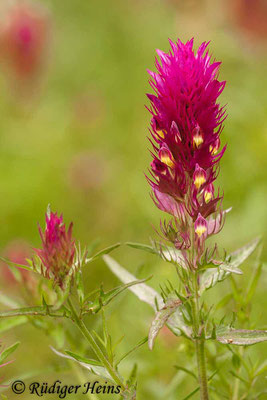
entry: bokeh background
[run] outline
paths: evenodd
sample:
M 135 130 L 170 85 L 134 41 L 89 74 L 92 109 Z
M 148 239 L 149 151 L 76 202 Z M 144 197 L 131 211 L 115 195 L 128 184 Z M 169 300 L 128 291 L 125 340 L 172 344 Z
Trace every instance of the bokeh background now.
M 0 218 L 1 223 L 0 238 L 1 255 L 12 254 L 22 242 L 31 247 L 40 245 L 36 222 L 43 226 L 46 208 L 49 202 L 54 211 L 62 212 L 66 222 L 74 221 L 74 236 L 85 246 L 98 239 L 100 248 L 117 242 L 134 241 L 149 243 L 149 237 L 155 236 L 152 225 L 157 226 L 161 213 L 154 207 L 144 175 L 150 162 L 148 135 L 149 115 L 144 106 L 147 102 L 145 93 L 150 91 L 146 69 L 154 69 L 155 48 L 168 51 L 168 38 L 187 40 L 194 36 L 196 46 L 205 40 L 211 41 L 210 47 L 215 59 L 223 61 L 220 77 L 228 82 L 220 101 L 227 106 L 228 115 L 221 141 L 229 145 L 221 163 L 221 171 L 218 183 L 224 191 L 224 208 L 233 207 L 227 218 L 223 232 L 217 238 L 221 247 L 231 251 L 260 235 L 266 242 L 267 230 L 267 156 L 267 90 L 266 67 L 267 27 L 267 0 L 86 0 L 40 0 L 27 3 L 39 16 L 33 19 L 34 31 L 37 36 L 31 68 L 26 69 L 20 53 L 12 50 L 16 43 L 8 40 L 9 7 L 16 2 L 1 0 L 0 7 L 1 38 L 0 67 L 0 188 L 1 197 Z M 138 362 L 140 399 L 180 399 L 196 386 L 189 378 L 181 385 L 175 381 L 177 372 L 172 366 L 176 363 L 185 365 L 182 341 L 163 331 L 158 340 L 155 352 L 151 353 L 145 346 L 128 359 L 124 366 L 126 373 L 134 362 Z M 50 372 L 45 369 L 59 364 L 58 358 L 50 350 L 51 339 L 33 326 L 24 325 L 1 333 L 2 341 L 8 345 L 19 338 L 21 345 L 15 356 L 16 362 L 6 368 L 5 377 L 9 378 L 41 369 L 39 379 L 52 382 L 54 377 L 76 382 L 71 372 Z M 124 295 L 108 312 L 108 323 L 114 337 L 126 336 L 121 346 L 124 351 L 146 335 L 153 315 L 147 306 L 139 303 L 130 292 Z M 138 277 L 154 276 L 150 284 L 158 289 L 159 282 L 174 276 L 171 267 L 148 255 L 123 246 L 112 255 L 132 272 L 138 271 Z M 101 260 L 97 261 L 85 272 L 88 291 L 103 282 L 106 289 L 118 283 Z M 265 291 L 266 268 L 259 283 L 252 315 L 258 328 L 265 328 L 264 310 L 267 306 Z M 252 357 L 262 359 L 266 356 L 266 346 L 261 344 L 252 349 Z M 245 285 L 252 273 L 252 266 L 248 262 L 239 285 Z M 222 283 L 213 298 L 231 289 L 228 283 Z M 4 271 L 1 292 L 7 285 Z M 9 399 L 18 398 L 10 391 L 6 391 Z M 266 245 L 263 250 L 263 261 L 267 258 Z M 27 30 L 22 38 L 29 40 Z M 12 295 L 20 297 L 16 289 Z

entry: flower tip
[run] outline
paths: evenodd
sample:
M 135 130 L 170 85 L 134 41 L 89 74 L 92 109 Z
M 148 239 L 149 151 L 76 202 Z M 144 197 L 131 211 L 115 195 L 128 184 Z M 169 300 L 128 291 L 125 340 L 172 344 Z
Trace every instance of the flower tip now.
M 175 165 L 172 154 L 168 148 L 164 146 L 159 150 L 159 157 L 162 163 L 167 165 L 168 167 L 173 168 L 174 168 Z
M 198 163 L 196 163 L 195 167 L 195 171 L 193 175 L 193 181 L 195 186 L 198 191 L 202 185 L 206 182 L 207 176 L 206 171 L 200 167 Z
M 195 232 L 196 234 L 199 238 L 205 234 L 206 234 L 207 230 L 207 221 L 203 218 L 201 214 L 199 213 L 194 225 Z

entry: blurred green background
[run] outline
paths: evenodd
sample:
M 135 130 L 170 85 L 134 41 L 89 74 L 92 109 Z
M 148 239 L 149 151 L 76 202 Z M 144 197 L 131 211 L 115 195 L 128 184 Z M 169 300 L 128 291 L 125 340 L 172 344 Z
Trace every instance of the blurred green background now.
M 0 186 L 1 196 L 0 219 L 0 245 L 3 253 L 12 240 L 23 239 L 35 247 L 40 245 L 36 222 L 44 226 L 44 216 L 48 202 L 54 211 L 62 212 L 67 223 L 74 221 L 74 236 L 86 246 L 96 239 L 100 239 L 100 248 L 117 242 L 134 241 L 149 243 L 149 237 L 155 237 L 152 225 L 157 226 L 162 215 L 150 199 L 148 185 L 143 175 L 150 163 L 149 144 L 147 138 L 150 117 L 144 106 L 147 102 L 145 93 L 150 91 L 146 69 L 153 69 L 156 47 L 168 52 L 168 38 L 187 40 L 194 36 L 196 48 L 202 41 L 211 40 L 210 49 L 215 58 L 223 61 L 220 77 L 228 82 L 220 102 L 227 105 L 228 116 L 221 141 L 229 145 L 221 163 L 221 171 L 218 183 L 224 193 L 224 208 L 233 207 L 217 240 L 221 247 L 231 251 L 260 235 L 266 240 L 267 230 L 267 160 L 266 154 L 267 142 L 267 94 L 266 61 L 267 32 L 260 24 L 264 15 L 265 3 L 255 0 L 248 19 L 245 1 L 180 0 L 66 0 L 39 0 L 49 11 L 52 24 L 52 33 L 48 60 L 43 74 L 41 87 L 35 96 L 23 98 L 18 91 L 10 89 L 10 80 L 2 69 L 0 76 Z M 178 399 L 196 386 L 190 380 L 166 394 L 166 388 L 175 376 L 176 372 L 172 365 L 185 363 L 181 340 L 162 333 L 152 354 L 145 346 L 126 362 L 124 370 L 129 371 L 132 364 L 138 362 L 140 399 Z M 40 331 L 31 326 L 22 326 L 2 334 L 2 341 L 7 344 L 19 338 L 22 344 L 16 355 L 16 363 L 6 368 L 6 378 L 57 363 L 58 359 L 48 347 L 51 341 Z M 122 297 L 108 312 L 110 328 L 115 337 L 126 336 L 121 347 L 125 350 L 146 335 L 152 318 L 149 308 L 138 302 L 130 292 Z M 160 281 L 173 276 L 171 267 L 144 253 L 123 247 L 115 252 L 113 256 L 132 272 L 139 270 L 139 277 L 154 275 L 151 285 L 157 288 Z M 91 264 L 86 273 L 86 286 L 91 289 L 103 282 L 107 289 L 118 282 L 108 271 L 102 261 Z M 252 315 L 258 328 L 264 328 L 263 310 L 267 307 L 265 292 L 266 270 L 260 282 Z M 265 345 L 261 344 L 252 349 L 252 357 L 264 359 Z M 224 283 L 215 289 L 216 297 L 231 288 L 228 283 Z M 251 276 L 251 266 L 248 262 L 244 277 L 239 282 L 244 285 Z M 48 373 L 40 376 L 53 382 L 53 375 Z M 75 377 L 67 374 L 67 381 L 75 381 Z M 8 399 L 19 398 L 8 391 Z M 266 246 L 262 258 L 266 261 Z

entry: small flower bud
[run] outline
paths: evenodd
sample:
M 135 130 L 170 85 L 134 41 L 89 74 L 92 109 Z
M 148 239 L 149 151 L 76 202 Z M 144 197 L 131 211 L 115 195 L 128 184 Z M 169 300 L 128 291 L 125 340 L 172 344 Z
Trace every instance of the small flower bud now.
M 152 127 L 157 133 L 157 135 L 163 139 L 164 139 L 165 135 L 164 131 L 161 129 L 159 125 L 157 120 L 153 116 L 151 123 Z
M 203 133 L 202 132 L 199 126 L 197 125 L 193 130 L 192 134 L 193 138 L 193 147 L 195 148 L 199 148 L 202 144 L 204 141 Z
M 163 148 L 162 146 L 160 150 L 159 151 L 159 157 L 161 161 L 161 162 L 165 164 L 171 168 L 174 168 L 175 165 L 173 161 L 173 157 L 172 154 L 169 149 L 165 146 Z
M 167 171 L 167 169 L 166 165 L 159 161 L 160 160 L 155 159 L 151 164 L 152 171 L 154 172 L 157 177 L 159 173 L 160 174 L 166 175 Z
M 214 188 L 213 184 L 210 184 L 205 188 L 204 193 L 204 197 L 205 203 L 209 203 L 209 201 L 213 198 L 214 192 Z
M 174 122 L 176 121 L 172 121 L 171 127 L 170 130 L 171 134 L 175 137 L 175 141 L 177 142 L 181 142 L 182 139 L 181 138 L 180 132 L 178 127 L 176 123 Z
M 205 170 L 198 166 L 200 165 L 196 164 L 195 169 L 195 171 L 193 175 L 193 180 L 195 187 L 199 190 L 200 187 L 206 182 L 206 178 L 207 178 Z
M 200 213 L 199 213 L 194 225 L 195 232 L 199 238 L 207 232 L 207 221 L 202 217 Z
M 220 142 L 219 138 L 217 138 L 214 143 L 210 144 L 209 149 L 210 153 L 213 155 L 217 154 L 218 151 L 220 146 Z
M 73 224 L 71 223 L 67 231 L 62 216 L 58 217 L 57 213 L 49 212 L 46 215 L 46 228 L 44 232 L 39 227 L 39 231 L 42 242 L 42 249 L 35 249 L 35 250 L 41 261 L 43 266 L 42 270 L 45 277 L 52 279 L 62 288 L 64 288 L 65 280 L 67 277 L 73 266 L 75 251 L 75 243 L 72 237 L 72 228 Z

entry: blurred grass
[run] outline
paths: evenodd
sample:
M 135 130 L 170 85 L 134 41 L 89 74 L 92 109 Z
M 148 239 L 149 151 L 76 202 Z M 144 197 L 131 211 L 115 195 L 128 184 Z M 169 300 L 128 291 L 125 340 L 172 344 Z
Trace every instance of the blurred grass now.
M 233 210 L 228 216 L 224 230 L 218 238 L 218 242 L 230 251 L 261 234 L 265 243 L 267 232 L 266 182 L 267 174 L 266 156 L 267 136 L 266 111 L 267 98 L 266 61 L 266 42 L 258 43 L 251 41 L 230 20 L 226 2 L 218 1 L 189 2 L 149 0 L 108 0 L 94 1 L 70 0 L 66 2 L 49 0 L 43 2 L 50 10 L 53 22 L 53 43 L 41 93 L 34 100 L 21 104 L 9 90 L 4 75 L 0 74 L 0 145 L 1 219 L 0 242 L 3 249 L 13 238 L 24 238 L 35 246 L 39 244 L 37 221 L 44 225 L 44 215 L 48 202 L 54 211 L 63 212 L 66 221 L 74 221 L 74 236 L 85 245 L 97 238 L 101 238 L 101 247 L 119 241 L 129 240 L 147 242 L 149 237 L 154 235 L 152 225 L 157 226 L 161 213 L 153 206 L 144 174 L 150 162 L 147 139 L 149 116 L 143 105 L 147 103 L 145 93 L 150 91 L 146 68 L 153 69 L 156 48 L 168 50 L 168 38 L 185 40 L 194 36 L 197 44 L 210 39 L 212 52 L 222 62 L 221 77 L 228 82 L 220 102 L 227 103 L 228 116 L 221 141 L 229 145 L 222 161 L 219 183 L 225 194 L 224 207 L 232 206 Z M 152 354 L 144 347 L 138 353 L 141 398 L 161 398 L 166 383 L 176 374 L 169 366 L 182 361 L 168 346 L 168 340 L 162 339 Z M 110 317 L 111 328 L 116 335 L 125 334 L 127 346 L 146 335 L 151 317 L 151 312 L 128 293 L 119 308 L 112 309 Z M 172 276 L 169 266 L 141 253 L 124 248 L 115 255 L 124 265 L 133 271 L 144 264 L 143 274 L 156 274 L 151 284 L 157 287 L 160 280 Z M 29 348 L 35 348 L 43 336 L 29 327 L 11 332 L 23 342 L 18 356 L 17 371 L 24 367 L 23 360 Z M 89 266 L 87 286 L 91 288 L 103 281 L 108 288 L 115 282 L 101 261 Z M 266 273 L 260 283 L 254 315 L 261 325 L 262 311 L 267 305 L 263 292 L 266 281 Z M 42 360 L 39 365 L 46 363 L 47 341 L 40 348 Z M 33 356 L 28 363 L 37 365 Z M 263 255 L 266 261 L 267 250 L 265 245 Z M 185 393 L 192 388 L 191 383 L 185 389 Z M 218 289 L 223 293 L 227 284 Z M 245 272 L 250 276 L 249 264 Z

